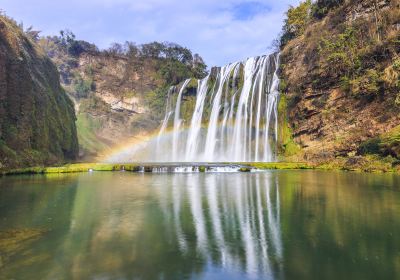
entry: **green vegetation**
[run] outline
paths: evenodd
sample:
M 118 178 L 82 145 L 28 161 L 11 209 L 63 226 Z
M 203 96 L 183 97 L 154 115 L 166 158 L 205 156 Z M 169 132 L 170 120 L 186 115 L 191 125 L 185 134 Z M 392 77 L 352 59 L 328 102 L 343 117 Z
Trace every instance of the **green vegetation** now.
M 280 170 L 289 169 L 312 169 L 316 168 L 314 166 L 307 163 L 301 162 L 275 162 L 263 163 L 259 162 L 261 163 L 244 163 L 244 164 L 261 170 L 270 169 L 282 169 Z
M 396 28 L 400 12 L 399 6 L 395 2 L 391 3 L 384 9 L 374 1 L 368 2 L 363 15 L 351 20 L 349 19 L 348 10 L 351 5 L 358 6 L 358 1 L 351 1 L 345 5 L 344 0 L 318 0 L 313 3 L 309 1 L 303 1 L 296 7 L 292 7 L 288 10 L 281 38 L 281 48 L 285 47 L 292 39 L 301 37 L 305 54 L 304 62 L 311 67 L 308 78 L 316 88 L 340 86 L 347 92 L 358 98 L 366 97 L 370 100 L 385 93 L 391 96 L 394 104 L 400 103 L 400 97 L 396 96 L 400 90 L 398 48 L 400 35 L 398 28 Z M 309 82 L 304 80 L 303 84 Z M 391 60 L 392 64 L 387 63 Z
M 378 73 L 375 69 L 368 69 L 365 73 L 355 78 L 351 81 L 350 82 L 350 92 L 355 95 L 359 95 L 361 94 L 368 95 L 379 94 L 380 92 L 379 84 L 380 82 L 380 77 Z
M 359 149 L 359 153 L 363 155 L 373 154 L 383 156 L 390 156 L 396 158 L 400 161 L 400 126 L 398 126 L 388 132 L 383 134 L 378 137 L 370 139 L 366 141 L 361 144 Z
M 312 7 L 312 14 L 314 18 L 321 19 L 328 14 L 329 11 L 335 8 L 336 8 L 344 2 L 344 0 L 316 0 Z
M 329 74 L 337 76 L 343 73 L 347 76 L 351 75 L 352 73 L 360 67 L 360 60 L 358 52 L 357 40 L 355 35 L 355 31 L 352 27 L 348 27 L 344 32 L 332 37 L 333 36 L 322 37 L 320 43 L 319 48 L 319 52 L 320 56 L 325 58 L 329 68 L 328 67 L 325 69 L 331 72 Z
M 96 130 L 100 128 L 101 123 L 95 119 L 91 118 L 87 113 L 79 113 L 77 117 L 77 123 L 76 121 L 80 149 L 85 152 L 99 152 L 107 148 L 107 147 L 104 143 L 100 141 L 96 134 Z
M 77 125 L 80 143 L 80 155 L 86 160 L 93 160 L 96 155 L 100 154 L 103 148 L 115 144 L 120 137 L 129 137 L 156 129 L 164 115 L 166 96 L 169 88 L 173 85 L 178 85 L 188 78 L 203 78 L 206 74 L 206 66 L 202 58 L 197 54 L 193 54 L 190 50 L 175 43 L 162 43 L 156 42 L 140 45 L 128 41 L 124 44 L 114 43 L 107 50 L 100 50 L 95 46 L 84 41 L 78 40 L 72 32 L 66 30 L 60 32 L 59 36 L 46 37 L 39 40 L 40 45 L 56 64 L 60 73 L 62 83 L 67 92 L 73 99 L 79 109 Z M 117 106 L 110 106 L 111 102 Z M 98 97 L 105 96 L 104 100 Z M 113 134 L 117 133 L 118 137 Z
M 94 171 L 120 171 L 124 170 L 127 171 L 138 172 L 142 169 L 146 172 L 152 172 L 152 168 L 158 165 L 142 165 L 138 163 L 120 163 L 116 164 L 100 163 L 78 163 L 76 164 L 70 164 L 58 167 L 35 167 L 11 170 L 2 173 L 5 175 L 30 174 L 40 174 L 63 173 L 74 173 Z M 304 163 L 275 162 L 273 163 L 241 163 L 242 166 L 239 171 L 242 172 L 250 172 L 252 167 L 262 170 L 267 169 L 310 169 L 315 167 L 308 164 Z M 199 166 L 199 172 L 205 172 L 207 167 L 205 166 Z
M 311 0 L 307 0 L 302 2 L 296 7 L 291 6 L 286 13 L 287 17 L 285 20 L 281 37 L 280 43 L 282 47 L 286 45 L 289 41 L 303 34 L 305 30 L 310 19 L 310 12 L 312 5 Z
M 383 157 L 376 155 L 369 155 L 365 156 L 355 156 L 348 158 L 338 157 L 328 163 L 318 164 L 314 164 L 303 162 L 253 162 L 239 163 L 240 167 L 238 172 L 249 172 L 254 169 L 261 170 L 301 170 L 308 169 L 331 170 L 357 171 L 368 172 L 395 172 L 400 173 L 400 162 L 391 157 Z M 161 165 L 155 164 L 127 163 L 78 163 L 74 164 L 69 164 L 57 167 L 32 167 L 3 171 L 0 175 L 42 174 L 77 173 L 97 171 L 119 171 L 142 172 L 150 173 L 153 172 L 153 167 L 157 167 Z M 207 164 L 198 166 L 199 172 L 207 172 Z
M 354 171 L 361 172 L 382 173 L 393 172 L 400 173 L 400 169 L 397 161 L 392 157 L 384 157 L 377 155 L 366 155 L 364 156 L 355 156 L 344 158 L 346 157 L 339 157 L 329 162 L 321 164 L 316 167 L 317 169 L 330 170 L 337 170 Z
M 0 104 L 0 169 L 43 164 L 54 164 L 76 159 L 78 152 L 78 142 L 76 132 L 74 107 L 72 102 L 65 93 L 60 84 L 59 75 L 55 66 L 32 39 L 26 35 L 20 27 L 16 26 L 15 22 L 4 16 L 0 16 L 0 50 L 0 59 L 5 67 L 3 72 L 0 76 L 0 83 L 6 85 L 4 98 Z
M 289 124 L 287 114 L 287 99 L 285 95 L 281 94 L 278 106 L 278 111 L 279 123 L 278 130 L 279 128 L 278 135 L 278 144 L 279 154 L 285 157 L 293 156 L 298 153 L 300 149 L 299 145 L 294 142 L 292 135 L 292 130 Z
M 281 42 L 281 68 L 282 88 L 287 98 L 287 109 L 280 105 L 279 111 L 290 112 L 289 121 L 296 134 L 295 139 L 302 147 L 301 152 L 285 159 L 311 161 L 321 168 L 372 171 L 385 171 L 398 170 L 399 153 L 397 129 L 376 137 L 376 132 L 399 124 L 398 111 L 400 104 L 400 30 L 397 25 L 400 14 L 400 1 L 363 1 L 359 0 L 343 1 L 320 0 L 310 2 L 302 1 L 298 7 L 291 7 L 288 12 Z M 290 131 L 285 131 L 283 126 L 280 132 L 284 142 L 289 143 Z M 285 156 L 286 150 L 281 148 L 280 153 Z M 279 124 L 286 122 L 280 118 Z
M 5 175 L 28 174 L 41 174 L 62 173 L 74 173 L 94 171 L 119 171 L 123 170 L 132 171 L 139 171 L 139 165 L 135 164 L 116 164 L 94 163 L 78 163 L 74 164 L 70 164 L 58 167 L 32 167 L 28 168 L 16 169 L 4 172 L 2 173 Z
M 397 57 L 392 60 L 392 62 L 389 66 L 384 69 L 383 74 L 382 81 L 385 89 L 392 91 L 397 92 L 395 103 L 396 106 L 400 107 L 400 58 Z
M 367 58 L 371 44 L 366 48 L 362 48 L 363 43 L 361 40 L 362 34 L 356 31 L 355 27 L 347 27 L 343 32 L 333 36 L 326 36 L 321 39 L 318 50 L 321 58 L 320 64 L 324 71 L 324 76 L 337 77 L 341 82 L 341 88 L 357 97 L 362 96 L 372 97 L 380 94 L 385 90 L 385 86 L 387 91 L 399 89 L 398 74 L 398 70 L 396 70 L 395 63 L 382 71 L 378 61 L 372 62 Z M 378 68 L 368 68 L 372 65 L 378 65 Z
M 78 77 L 74 79 L 74 89 L 75 95 L 79 98 L 88 98 L 90 93 L 93 89 L 94 87 L 94 83 L 92 79 L 85 79 L 83 78 L 79 75 Z
M 167 97 L 168 88 L 164 87 L 160 87 L 153 91 L 151 91 L 146 94 L 144 98 L 147 105 L 153 113 L 151 117 L 155 119 L 162 119 L 162 117 L 165 113 L 165 101 Z
M 206 66 L 201 56 L 197 54 L 193 54 L 190 50 L 175 43 L 165 42 L 166 43 L 155 42 L 139 45 L 132 42 L 127 42 L 123 45 L 118 43 L 113 43 L 109 49 L 104 51 L 106 54 L 127 57 L 131 63 L 142 62 L 146 60 L 154 60 L 156 63 L 157 73 L 164 82 L 164 86 L 171 85 L 175 85 L 188 78 L 195 78 L 199 79 L 204 77 L 207 73 Z
M 199 166 L 199 172 L 200 172 L 204 173 L 206 170 L 205 166 Z
M 75 57 L 79 56 L 81 53 L 86 52 L 94 51 L 94 52 L 98 51 L 97 47 L 94 45 L 84 41 L 78 40 L 77 41 L 75 36 L 71 31 L 67 30 L 62 30 L 59 37 L 53 37 L 54 40 L 59 43 L 59 44 L 66 52 Z
M 314 20 L 319 20 L 326 16 L 329 11 L 341 5 L 345 1 L 341 0 L 318 0 L 313 2 L 309 0 L 302 1 L 297 7 L 292 6 L 288 9 L 281 34 L 280 41 L 280 48 L 284 47 L 289 41 L 304 34 L 306 30 L 313 21 Z

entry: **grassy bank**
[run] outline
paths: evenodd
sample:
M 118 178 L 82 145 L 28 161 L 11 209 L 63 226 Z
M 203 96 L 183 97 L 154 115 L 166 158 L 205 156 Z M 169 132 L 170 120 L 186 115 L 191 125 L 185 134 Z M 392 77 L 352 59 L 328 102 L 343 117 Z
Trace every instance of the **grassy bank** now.
M 63 166 L 55 167 L 32 167 L 17 169 L 10 170 L 2 172 L 2 175 L 32 174 L 40 174 L 63 173 L 74 173 L 94 171 L 119 171 L 123 170 L 130 171 L 140 171 L 140 166 L 137 164 L 131 163 L 133 164 L 119 164 L 97 163 L 78 163 L 74 164 L 68 164 Z
M 299 163 L 293 162 L 272 162 L 266 163 L 259 162 L 255 163 L 245 163 L 245 164 L 260 170 L 279 169 L 279 170 L 296 169 L 313 169 L 316 168 L 312 165 L 306 163 L 298 162 Z
M 398 165 L 393 166 L 391 162 L 383 162 L 372 158 L 368 158 L 361 162 L 352 163 L 347 159 L 340 160 L 338 159 L 329 163 L 319 164 L 314 164 L 302 162 L 276 162 L 264 163 L 260 162 L 254 163 L 225 163 L 222 165 L 233 165 L 239 167 L 239 172 L 249 172 L 253 169 L 260 170 L 302 170 L 306 169 L 325 170 L 341 170 L 348 171 L 371 172 L 377 172 L 381 173 L 386 172 L 393 172 L 400 173 L 400 166 Z M 1 175 L 36 174 L 78 173 L 80 172 L 103 171 L 122 171 L 122 170 L 134 172 L 153 172 L 153 168 L 169 166 L 174 166 L 169 164 L 131 163 L 77 163 L 75 164 L 69 164 L 57 167 L 33 167 L 3 171 L 0 174 Z M 199 172 L 205 172 L 209 166 L 208 164 L 194 164 L 198 169 Z
M 120 163 L 116 164 L 104 163 L 78 163 L 76 164 L 69 164 L 57 167 L 33 167 L 4 171 L 0 174 L 5 175 L 32 174 L 70 173 L 74 173 L 94 171 L 123 171 L 121 170 L 136 172 L 152 172 L 153 168 L 163 166 L 162 164 L 151 164 L 129 163 Z M 305 163 L 297 163 L 278 162 L 274 163 L 246 163 L 232 164 L 239 166 L 239 172 L 248 172 L 252 169 L 258 169 L 262 170 L 273 169 L 312 169 L 313 167 Z M 207 168 L 207 164 L 200 164 L 195 166 L 197 166 L 200 172 L 205 172 Z M 228 165 L 231 163 L 226 163 L 223 165 Z

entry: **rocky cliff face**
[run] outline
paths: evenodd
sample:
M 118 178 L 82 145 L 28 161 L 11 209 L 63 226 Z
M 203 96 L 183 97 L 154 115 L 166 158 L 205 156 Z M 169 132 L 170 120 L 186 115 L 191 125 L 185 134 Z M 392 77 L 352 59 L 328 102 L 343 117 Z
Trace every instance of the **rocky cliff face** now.
M 58 71 L 52 62 L 36 44 L 16 25 L 14 21 L 4 16 L 0 16 L 0 169 L 43 164 L 53 164 L 76 159 L 78 152 L 78 143 L 75 124 L 75 116 L 73 104 L 64 91 L 60 84 Z
M 190 51 L 175 44 L 163 45 L 156 42 L 141 46 L 130 44 L 123 50 L 124 46 L 118 45 L 114 46 L 108 50 L 100 51 L 94 46 L 82 41 L 60 37 L 41 38 L 40 44 L 56 64 L 60 72 L 62 85 L 74 101 L 78 120 L 77 124 L 80 147 L 80 156 L 82 160 L 97 160 L 115 146 L 122 145 L 136 137 L 141 137 L 154 132 L 158 129 L 164 113 L 166 97 L 169 87 L 187 78 L 196 76 L 200 77 L 204 74 L 205 66 L 197 55 L 192 56 Z M 200 65 L 200 71 L 195 73 L 196 65 Z M 71 46 L 79 45 L 79 48 L 74 47 L 71 52 Z M 172 49 L 175 54 L 168 54 Z M 182 59 L 186 54 L 187 60 Z M 198 58 L 200 64 L 195 63 Z
M 346 161 L 356 161 L 369 154 L 374 154 L 383 157 L 390 156 L 389 161 L 396 165 L 396 158 L 400 158 L 400 137 L 399 133 L 400 117 L 400 42 L 400 10 L 399 1 L 354 1 L 336 1 L 343 3 L 331 9 L 322 19 L 308 18 L 303 33 L 296 36 L 285 44 L 282 53 L 282 89 L 287 100 L 288 118 L 294 140 L 301 149 L 293 158 L 321 163 L 339 160 Z
M 81 157 L 86 160 L 100 156 L 114 146 L 124 143 L 133 137 L 139 137 L 155 130 L 159 125 L 158 112 L 152 112 L 149 97 L 157 89 L 162 86 L 162 81 L 155 76 L 156 71 L 149 61 L 137 71 L 130 69 L 132 65 L 125 57 L 96 53 L 83 53 L 77 59 L 77 64 L 73 71 L 69 81 L 64 79 L 63 85 L 74 101 L 78 119 L 78 134 L 81 145 Z M 91 86 L 86 96 L 80 96 L 76 86 L 79 79 L 90 82 Z

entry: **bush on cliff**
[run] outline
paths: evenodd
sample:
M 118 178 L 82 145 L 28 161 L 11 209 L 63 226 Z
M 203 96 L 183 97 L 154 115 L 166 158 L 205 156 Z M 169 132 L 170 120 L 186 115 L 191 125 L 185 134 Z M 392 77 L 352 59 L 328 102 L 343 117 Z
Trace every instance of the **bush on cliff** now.
M 310 13 L 312 5 L 311 0 L 307 0 L 302 2 L 296 7 L 291 6 L 288 10 L 286 14 L 286 19 L 285 19 L 280 42 L 281 46 L 282 47 L 286 45 L 288 41 L 303 34 L 308 23 L 310 19 Z
M 312 8 L 312 16 L 318 19 L 322 19 L 325 15 L 326 16 L 329 11 L 337 7 L 343 3 L 345 1 L 343 0 L 316 0 Z

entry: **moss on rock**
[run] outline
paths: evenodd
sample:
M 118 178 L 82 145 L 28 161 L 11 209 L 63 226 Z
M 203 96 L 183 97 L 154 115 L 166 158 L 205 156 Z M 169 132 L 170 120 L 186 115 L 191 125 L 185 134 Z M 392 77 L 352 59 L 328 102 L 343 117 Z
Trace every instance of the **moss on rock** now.
M 31 39 L 26 36 L 21 28 L 12 20 L 4 16 L 0 16 L 0 146 L 0 169 L 11 168 L 22 166 L 29 166 L 41 164 L 54 164 L 76 159 L 78 152 L 78 143 L 75 122 L 75 116 L 73 103 L 65 93 L 60 84 L 58 71 L 51 61 Z
M 279 124 L 278 129 L 279 129 L 278 134 L 278 150 L 280 154 L 286 157 L 296 155 L 300 150 L 299 145 L 294 142 L 292 135 L 292 130 L 289 124 L 287 114 L 287 107 L 288 109 L 287 100 L 285 94 L 281 94 L 278 106 L 278 115 L 279 121 L 278 119 Z

